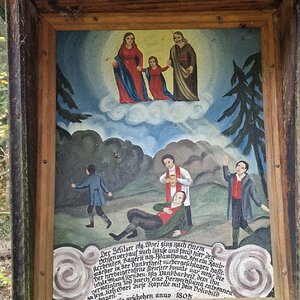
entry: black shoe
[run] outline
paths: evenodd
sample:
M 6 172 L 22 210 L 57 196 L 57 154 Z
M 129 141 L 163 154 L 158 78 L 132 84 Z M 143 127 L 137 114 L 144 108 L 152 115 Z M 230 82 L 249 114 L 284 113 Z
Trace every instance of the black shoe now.
M 89 223 L 91 224 L 85 225 L 87 228 L 94 228 L 94 222 Z
M 128 234 L 128 232 L 124 230 L 123 232 L 122 232 L 118 235 L 117 235 L 113 233 L 109 233 L 109 234 L 114 240 L 118 241 L 122 239 L 122 238 Z
M 108 229 L 112 224 L 113 223 L 109 220 L 108 219 L 106 229 Z
M 132 238 L 137 237 L 137 230 L 135 230 L 137 229 L 133 230 L 131 235 L 127 236 L 127 238 Z
M 111 233 L 108 234 L 115 240 L 118 241 L 120 240 L 118 235 Z

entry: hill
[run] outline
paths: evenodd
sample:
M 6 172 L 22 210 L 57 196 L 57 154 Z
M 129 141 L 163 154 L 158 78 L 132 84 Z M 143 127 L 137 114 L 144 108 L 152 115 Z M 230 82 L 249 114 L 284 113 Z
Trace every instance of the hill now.
M 87 245 L 92 244 L 96 245 L 100 248 L 104 248 L 112 245 L 117 244 L 108 234 L 110 232 L 118 233 L 125 229 L 128 223 L 127 217 L 127 211 L 133 208 L 138 208 L 151 213 L 155 213 L 152 208 L 155 203 L 163 202 L 162 194 L 150 192 L 124 198 L 119 198 L 109 202 L 104 209 L 107 214 L 114 224 L 107 230 L 104 223 L 99 217 L 95 216 L 95 228 L 91 229 L 84 227 L 88 220 L 85 206 L 69 207 L 59 208 L 55 216 L 55 246 L 71 244 L 83 248 Z M 182 240 L 186 240 L 208 245 L 212 245 L 216 242 L 221 242 L 227 245 L 231 243 L 231 223 L 226 219 L 227 201 L 227 193 L 225 187 L 215 184 L 201 185 L 191 189 L 191 203 L 194 226 L 188 234 L 178 238 Z M 122 243 L 133 241 L 145 240 L 145 235 L 143 229 L 138 229 L 138 237 L 129 240 L 125 238 L 120 242 Z M 269 225 L 268 219 L 260 219 L 250 225 L 255 229 Z M 261 210 L 254 209 L 255 217 L 263 216 Z M 241 233 L 242 238 L 248 236 L 244 233 Z

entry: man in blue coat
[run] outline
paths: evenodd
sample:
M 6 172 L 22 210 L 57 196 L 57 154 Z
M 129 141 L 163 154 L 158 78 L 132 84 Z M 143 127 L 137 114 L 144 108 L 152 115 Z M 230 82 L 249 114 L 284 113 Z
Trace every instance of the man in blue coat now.
M 269 209 L 262 202 L 258 197 L 254 183 L 246 172 L 249 168 L 248 162 L 241 160 L 236 163 L 236 173 L 230 173 L 228 167 L 229 157 L 226 155 L 224 158 L 223 172 L 224 178 L 228 183 L 228 201 L 227 218 L 232 218 L 232 234 L 233 244 L 231 248 L 235 249 L 238 248 L 239 228 L 241 228 L 249 234 L 254 234 L 253 230 L 249 226 L 247 221 L 253 219 L 251 204 L 251 200 L 259 207 L 263 209 L 264 211 L 269 212 Z
M 102 176 L 95 174 L 96 169 L 95 165 L 91 164 L 86 167 L 86 172 L 88 176 L 84 181 L 78 184 L 71 183 L 72 188 L 81 189 L 89 188 L 89 204 L 87 208 L 88 215 L 91 223 L 85 226 L 89 228 L 94 228 L 94 223 L 93 208 L 95 207 L 96 212 L 107 224 L 106 229 L 110 227 L 112 223 L 103 211 L 102 208 L 106 203 L 106 200 L 104 196 L 104 193 L 111 197 L 112 197 L 112 193 L 108 190 L 103 181 Z

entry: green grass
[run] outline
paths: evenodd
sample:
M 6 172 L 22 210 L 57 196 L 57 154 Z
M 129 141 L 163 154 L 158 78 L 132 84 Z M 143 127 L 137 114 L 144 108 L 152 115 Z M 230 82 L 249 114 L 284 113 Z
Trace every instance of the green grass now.
M 81 206 L 77 208 L 78 214 L 74 213 L 75 207 L 70 210 L 66 208 L 55 214 L 55 247 L 71 244 L 83 248 L 90 244 L 94 244 L 100 248 L 108 247 L 117 244 L 108 234 L 109 232 L 119 233 L 125 229 L 128 224 L 127 215 L 128 210 L 135 207 L 145 210 L 151 213 L 156 213 L 151 209 L 156 202 L 161 202 L 164 198 L 164 194 L 158 191 L 151 190 L 146 193 L 146 186 L 141 199 L 135 195 L 129 197 L 116 199 L 107 203 L 104 210 L 113 223 L 112 228 L 106 229 L 105 225 L 101 218 L 95 215 L 95 228 L 86 228 L 85 225 L 89 222 L 85 207 Z M 194 226 L 191 232 L 182 238 L 191 241 L 210 245 L 217 241 L 225 243 L 229 243 L 231 238 L 231 222 L 227 220 L 227 189 L 222 186 L 214 184 L 207 184 L 191 188 L 191 203 L 193 222 Z M 123 243 L 145 239 L 144 231 L 139 229 L 139 236 L 132 240 L 125 239 L 121 241 Z M 259 208 L 257 211 L 252 204 L 255 218 L 264 215 Z M 136 179 L 141 184 L 147 181 L 144 179 Z M 136 191 L 138 189 L 132 189 L 131 192 Z M 144 199 L 153 199 L 148 201 Z M 130 191 L 130 186 L 127 191 Z
M 101 248 L 105 248 L 111 246 L 112 244 L 116 244 L 108 234 L 110 232 L 114 231 L 113 226 L 109 229 L 106 229 L 106 225 L 99 216 L 95 216 L 95 228 L 87 228 L 85 225 L 89 223 L 88 218 L 75 218 L 65 213 L 60 213 L 57 215 L 55 215 L 55 237 L 54 244 L 56 248 L 63 245 L 68 245 L 77 246 L 83 249 L 88 245 L 93 244 Z M 126 226 L 126 215 L 122 216 L 118 214 L 117 217 L 112 218 L 113 224 L 122 223 Z
M 114 193 L 114 197 L 119 198 L 127 197 L 129 196 L 136 195 L 138 190 L 139 195 L 140 194 L 152 192 L 152 194 L 163 193 L 164 187 L 162 184 L 161 190 L 157 191 L 157 186 L 153 183 L 154 179 L 152 176 L 142 176 L 136 178 L 119 191 L 118 191 Z

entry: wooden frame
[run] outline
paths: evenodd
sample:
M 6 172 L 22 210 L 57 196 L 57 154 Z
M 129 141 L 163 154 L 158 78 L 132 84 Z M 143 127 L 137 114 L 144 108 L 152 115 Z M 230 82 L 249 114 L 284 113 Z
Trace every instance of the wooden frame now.
M 283 135 L 280 117 L 281 113 L 281 105 L 280 70 L 274 11 L 246 11 L 233 14 L 227 12 L 207 13 L 189 13 L 188 17 L 181 13 L 167 13 L 163 15 L 150 16 L 143 13 L 127 14 L 111 13 L 101 14 L 93 13 L 75 18 L 54 14 L 42 14 L 40 22 L 40 28 L 38 62 L 38 144 L 36 232 L 34 290 L 34 299 L 51 299 L 52 293 L 52 268 L 53 260 L 54 208 L 55 158 L 55 97 L 56 93 L 55 80 L 55 32 L 59 30 L 94 30 L 139 29 L 198 28 L 224 28 L 257 27 L 261 28 L 261 36 L 263 71 L 263 81 L 265 122 L 269 196 L 272 201 L 270 201 L 270 211 L 275 290 L 275 300 L 292 300 L 291 283 L 290 243 L 289 238 L 287 208 L 287 181 L 284 151 L 282 143 Z

